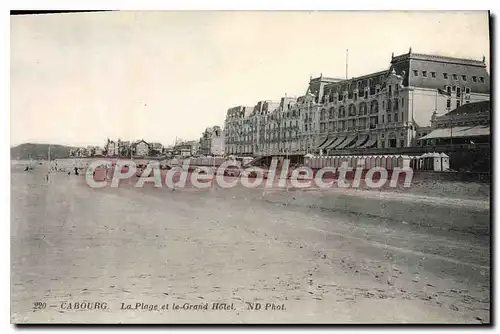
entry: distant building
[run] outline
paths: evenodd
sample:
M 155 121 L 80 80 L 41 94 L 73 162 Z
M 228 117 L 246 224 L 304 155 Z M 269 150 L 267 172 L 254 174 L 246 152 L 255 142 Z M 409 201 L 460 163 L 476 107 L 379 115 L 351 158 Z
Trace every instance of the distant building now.
M 130 141 L 126 141 L 118 140 L 118 152 L 119 156 L 125 157 L 130 156 L 131 150 L 131 143 Z
M 163 146 L 162 144 L 157 142 L 152 142 L 154 143 L 150 143 L 150 147 L 151 151 L 152 151 L 156 154 L 162 154 L 163 150 Z
M 85 157 L 89 156 L 88 152 L 86 148 L 78 148 L 77 150 L 76 148 L 75 156 L 78 157 Z
M 195 156 L 199 154 L 199 151 L 200 143 L 196 141 L 187 141 L 178 144 L 174 146 L 173 150 L 176 151 L 183 153 L 184 156 Z
M 224 155 L 224 141 L 225 143 L 224 132 L 220 126 L 215 126 L 206 128 L 202 135 L 200 139 L 200 148 L 199 153 L 202 155 Z
M 102 148 L 98 146 L 97 145 L 94 149 L 94 155 L 97 156 L 102 156 L 104 155 L 104 151 L 103 148 Z
M 109 156 L 118 156 L 119 152 L 119 147 L 117 143 L 117 142 L 108 139 L 106 146 L 106 155 Z
M 490 127 L 491 123 L 491 108 L 490 101 L 483 101 L 481 102 L 469 103 L 461 106 L 452 111 L 440 116 L 433 115 L 432 124 L 432 131 L 419 139 L 422 145 L 457 144 L 470 144 L 489 143 L 490 139 L 491 131 Z
M 132 144 L 132 146 L 133 154 L 136 156 L 149 156 L 150 146 L 146 141 L 142 140 L 140 140 Z

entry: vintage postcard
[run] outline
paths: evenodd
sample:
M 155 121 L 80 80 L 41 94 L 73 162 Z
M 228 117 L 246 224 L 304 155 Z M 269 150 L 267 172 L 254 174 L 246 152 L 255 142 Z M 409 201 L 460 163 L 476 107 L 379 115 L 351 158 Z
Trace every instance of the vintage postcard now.
M 11 322 L 17 324 L 426 324 L 490 324 L 491 261 L 491 193 L 490 14 L 486 11 L 461 12 L 307 11 L 100 11 L 90 12 L 12 13 L 10 18 L 11 164 Z

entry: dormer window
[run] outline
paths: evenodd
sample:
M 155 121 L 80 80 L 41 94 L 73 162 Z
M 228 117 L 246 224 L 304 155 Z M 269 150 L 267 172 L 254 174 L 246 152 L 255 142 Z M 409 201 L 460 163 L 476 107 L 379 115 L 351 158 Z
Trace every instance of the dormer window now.
M 475 76 L 472 77 L 473 82 L 477 82 L 477 77 Z
M 427 77 L 427 71 L 422 71 L 422 75 L 423 77 Z
M 484 81 L 484 77 L 480 77 L 480 82 L 483 83 L 484 83 L 485 79 Z
M 457 80 L 458 79 L 457 74 L 452 74 L 452 76 L 453 80 Z
M 467 79 L 466 75 L 462 75 L 462 79 L 463 81 L 467 81 Z
M 413 72 L 414 76 L 418 76 L 418 71 L 417 70 L 413 70 Z
M 448 79 L 448 74 L 447 73 L 443 73 L 443 75 L 444 79 Z
M 431 76 L 432 78 L 436 78 L 436 72 L 431 72 Z

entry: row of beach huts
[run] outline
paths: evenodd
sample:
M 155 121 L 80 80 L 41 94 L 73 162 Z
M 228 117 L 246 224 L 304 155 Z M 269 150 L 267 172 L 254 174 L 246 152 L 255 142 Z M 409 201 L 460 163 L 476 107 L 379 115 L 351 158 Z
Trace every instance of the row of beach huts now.
M 357 156 L 305 156 L 304 165 L 314 169 L 319 169 L 327 167 L 343 167 L 370 169 L 380 167 L 390 171 L 396 168 L 412 168 L 413 170 L 430 171 L 446 171 L 450 170 L 450 165 L 449 156 L 444 153 L 437 153 L 426 153 L 419 156 L 397 155 L 379 155 Z

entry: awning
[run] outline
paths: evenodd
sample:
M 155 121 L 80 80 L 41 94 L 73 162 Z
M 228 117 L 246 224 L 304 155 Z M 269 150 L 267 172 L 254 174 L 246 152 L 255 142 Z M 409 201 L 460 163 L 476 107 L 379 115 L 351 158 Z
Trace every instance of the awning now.
M 363 134 L 359 135 L 357 140 L 354 144 L 347 147 L 345 148 L 356 148 L 361 146 L 367 141 L 368 137 L 368 135 L 366 134 Z
M 351 144 L 355 141 L 356 137 L 356 135 L 349 135 L 345 141 L 336 147 L 334 148 L 337 149 L 342 149 Z
M 321 143 L 317 146 L 318 149 L 322 149 L 322 148 L 327 142 L 330 138 L 331 137 L 328 137 L 324 138 L 324 140 L 320 140 Z
M 325 148 L 331 149 L 335 147 L 341 143 L 346 139 L 346 136 L 343 136 L 338 138 L 327 146 Z
M 460 138 L 469 137 L 486 136 L 490 135 L 490 126 L 474 126 L 472 127 L 467 127 L 440 128 L 434 130 L 425 136 L 418 139 L 421 140 L 440 138 Z
M 336 137 L 327 137 L 325 141 L 317 148 L 319 149 L 323 149 L 335 140 L 338 138 Z
M 374 145 L 377 141 L 377 140 L 376 136 L 369 136 L 369 138 L 367 142 L 358 148 L 370 148 L 374 146 Z

